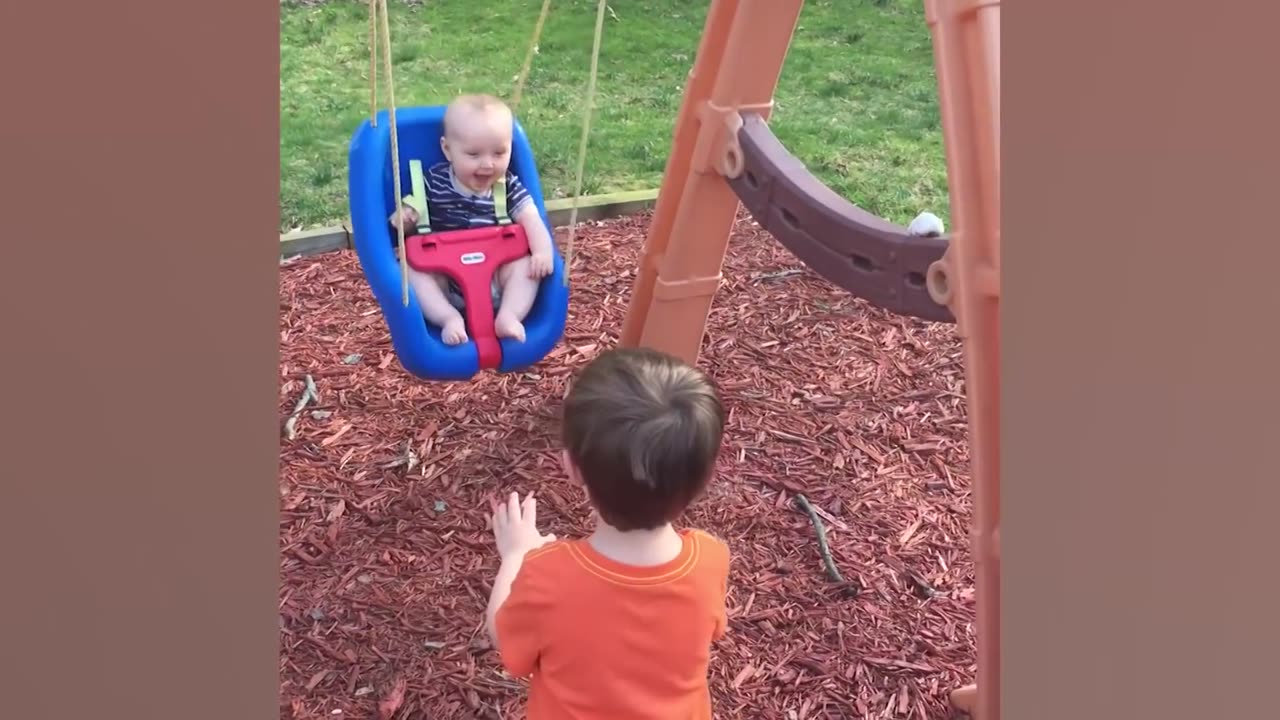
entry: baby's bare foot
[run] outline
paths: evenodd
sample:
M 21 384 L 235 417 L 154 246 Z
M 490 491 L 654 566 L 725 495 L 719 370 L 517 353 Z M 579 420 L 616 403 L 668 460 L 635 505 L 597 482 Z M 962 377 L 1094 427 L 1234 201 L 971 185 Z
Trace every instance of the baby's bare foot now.
M 457 345 L 467 341 L 467 337 L 465 321 L 460 315 L 445 322 L 442 328 L 441 336 L 443 341 L 446 345 Z
M 509 338 L 524 342 L 526 338 L 525 328 L 521 322 L 509 313 L 499 312 L 494 321 L 494 327 L 496 336 L 500 338 Z

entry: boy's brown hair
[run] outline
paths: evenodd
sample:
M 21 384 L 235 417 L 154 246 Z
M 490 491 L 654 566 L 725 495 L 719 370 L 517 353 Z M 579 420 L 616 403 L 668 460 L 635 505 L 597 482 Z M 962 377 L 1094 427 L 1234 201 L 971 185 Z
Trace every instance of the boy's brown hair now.
M 713 384 L 703 373 L 669 355 L 642 348 L 608 350 L 589 363 L 581 373 L 564 403 L 563 440 L 570 459 L 581 475 L 591 500 L 602 520 L 620 530 L 654 529 L 677 518 L 706 488 L 719 453 L 725 421 L 723 405 Z

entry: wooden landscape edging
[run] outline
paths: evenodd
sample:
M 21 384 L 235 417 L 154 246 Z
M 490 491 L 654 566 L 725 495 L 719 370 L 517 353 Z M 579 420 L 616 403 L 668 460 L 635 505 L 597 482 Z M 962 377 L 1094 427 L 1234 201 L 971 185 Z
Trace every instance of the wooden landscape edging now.
M 352 232 L 349 220 L 340 225 L 296 231 L 281 236 L 280 259 L 321 254 L 352 247 L 351 238 Z M 589 196 L 581 198 L 578 208 L 578 222 L 602 220 L 621 216 L 652 208 L 659 193 L 657 189 L 650 189 Z M 568 225 L 572 209 L 572 199 L 561 198 L 545 202 L 549 218 L 554 228 Z

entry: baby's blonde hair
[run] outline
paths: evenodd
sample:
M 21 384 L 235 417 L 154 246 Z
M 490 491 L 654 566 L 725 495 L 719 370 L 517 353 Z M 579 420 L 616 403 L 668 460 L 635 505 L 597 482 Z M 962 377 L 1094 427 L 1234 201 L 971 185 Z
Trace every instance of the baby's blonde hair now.
M 512 113 L 506 103 L 497 97 L 489 94 L 462 94 L 453 99 L 446 107 L 442 125 L 442 134 L 447 135 L 450 124 L 459 122 L 461 117 L 468 112 L 486 113 L 498 112 L 510 117 Z

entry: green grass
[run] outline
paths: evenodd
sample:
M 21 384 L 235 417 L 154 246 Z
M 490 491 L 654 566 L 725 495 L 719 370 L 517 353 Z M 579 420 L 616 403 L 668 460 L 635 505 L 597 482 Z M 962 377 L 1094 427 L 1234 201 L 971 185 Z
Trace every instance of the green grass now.
M 771 125 L 778 136 L 816 175 L 854 203 L 903 224 L 924 208 L 948 219 L 948 202 L 932 51 L 921 0 L 807 0 L 781 79 Z M 369 113 L 368 4 L 359 0 L 281 4 L 281 229 L 323 225 L 345 218 L 347 145 L 353 130 Z M 612 0 L 605 26 L 584 194 L 655 188 L 660 184 L 684 81 L 694 59 L 709 0 Z M 461 91 L 510 95 L 541 4 L 540 0 L 391 0 L 390 8 L 397 103 L 401 106 L 442 103 Z M 535 148 L 547 199 L 571 194 L 593 30 L 596 0 L 554 0 L 519 112 Z

